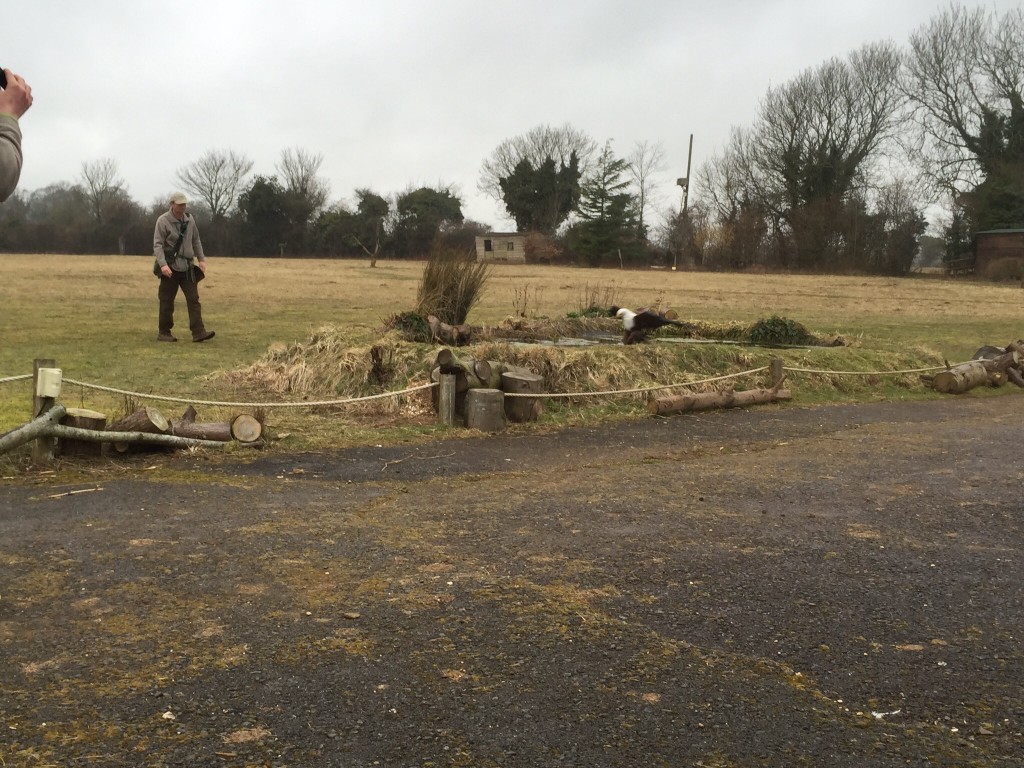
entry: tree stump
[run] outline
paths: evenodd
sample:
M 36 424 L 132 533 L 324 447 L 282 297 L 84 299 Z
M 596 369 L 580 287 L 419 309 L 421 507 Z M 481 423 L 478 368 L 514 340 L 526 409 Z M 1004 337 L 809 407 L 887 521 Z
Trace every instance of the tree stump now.
M 59 424 L 72 427 L 93 430 L 103 432 L 106 427 L 106 414 L 86 409 L 68 408 L 65 415 L 60 419 Z M 58 440 L 59 453 L 65 456 L 86 456 L 93 457 L 102 455 L 103 446 L 102 442 L 63 438 Z
M 487 432 L 496 432 L 504 430 L 505 426 L 503 405 L 504 393 L 498 389 L 477 388 L 468 390 L 465 403 L 466 415 L 466 427 Z
M 538 397 L 505 397 L 504 402 L 505 415 L 509 421 L 519 423 L 536 421 L 544 411 L 544 404 L 542 399 Z M 542 393 L 544 388 L 544 380 L 542 376 L 531 373 L 516 371 L 506 371 L 501 376 L 501 389 L 508 394 Z

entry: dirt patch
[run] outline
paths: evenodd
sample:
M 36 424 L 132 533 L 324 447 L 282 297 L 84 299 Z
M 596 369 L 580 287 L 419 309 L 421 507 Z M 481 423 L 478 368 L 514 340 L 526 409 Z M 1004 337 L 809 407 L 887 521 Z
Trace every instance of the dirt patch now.
M 140 477 L 104 480 L 102 491 L 53 499 L 54 485 L 6 484 L 0 491 L 0 707 L 4 713 L 0 756 L 7 765 L 474 766 L 1012 765 L 1018 758 L 1024 712 L 1021 470 L 1016 461 L 1022 424 L 1015 397 L 806 409 L 766 409 L 659 419 L 539 436 L 505 436 L 296 456 L 273 454 L 229 466 L 181 456 Z

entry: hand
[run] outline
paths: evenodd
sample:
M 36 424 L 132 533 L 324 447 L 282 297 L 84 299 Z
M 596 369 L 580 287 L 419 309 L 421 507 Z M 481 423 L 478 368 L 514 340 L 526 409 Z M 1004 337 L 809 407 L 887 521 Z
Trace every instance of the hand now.
M 197 260 L 196 265 L 205 275 L 206 270 L 206 266 L 205 261 L 198 261 Z
M 31 90 L 23 78 L 9 70 L 5 69 L 4 73 L 7 79 L 7 88 L 0 92 L 0 113 L 8 113 L 19 119 L 31 106 L 33 101 Z
M 172 269 L 166 264 L 161 267 L 161 273 L 166 277 L 172 277 Z

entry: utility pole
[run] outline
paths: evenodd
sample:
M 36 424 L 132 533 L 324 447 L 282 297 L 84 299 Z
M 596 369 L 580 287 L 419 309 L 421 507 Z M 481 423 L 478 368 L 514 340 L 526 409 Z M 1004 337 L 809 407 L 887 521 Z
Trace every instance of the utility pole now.
M 688 206 L 688 195 L 691 167 L 693 140 L 693 134 L 690 133 L 687 166 L 687 173 L 686 177 L 678 178 L 676 184 L 682 188 L 681 212 L 680 217 L 685 216 Z M 677 267 L 678 251 L 673 256 L 673 263 L 672 270 L 676 271 Z

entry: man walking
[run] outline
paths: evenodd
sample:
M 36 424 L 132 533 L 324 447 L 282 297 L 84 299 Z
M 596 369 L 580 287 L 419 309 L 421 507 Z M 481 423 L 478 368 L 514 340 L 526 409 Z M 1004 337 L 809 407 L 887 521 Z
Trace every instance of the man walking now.
M 154 254 L 160 278 L 159 293 L 159 312 L 158 341 L 173 342 L 178 340 L 172 335 L 174 306 L 179 287 L 185 298 L 193 342 L 202 342 L 214 337 L 216 332 L 206 329 L 203 322 L 197 283 L 205 277 L 206 263 L 197 227 L 192 216 L 186 214 L 187 198 L 179 192 L 172 195 L 170 202 L 170 209 L 157 219 L 154 235 Z

